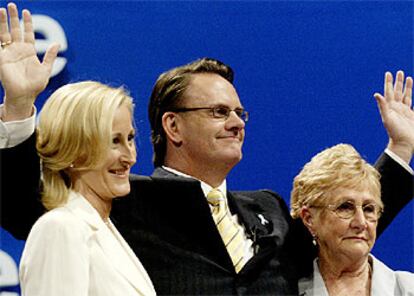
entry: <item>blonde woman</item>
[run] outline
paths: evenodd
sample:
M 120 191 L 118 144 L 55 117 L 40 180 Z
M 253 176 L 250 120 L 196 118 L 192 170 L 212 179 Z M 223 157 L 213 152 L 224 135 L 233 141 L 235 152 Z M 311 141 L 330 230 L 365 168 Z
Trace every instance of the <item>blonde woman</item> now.
M 319 256 L 314 262 L 313 275 L 308 278 L 304 278 L 299 281 L 299 295 L 317 295 L 321 296 L 334 295 L 414 295 L 414 274 L 407 272 L 394 272 L 370 253 L 375 242 L 377 224 L 383 210 L 383 204 L 381 200 L 380 175 L 372 166 L 365 162 L 352 146 L 344 144 L 340 144 L 323 151 L 314 157 L 295 178 L 291 198 L 291 213 L 294 219 L 301 219 L 311 234 Z
M 155 295 L 155 291 L 147 272 L 109 218 L 113 199 L 128 194 L 130 190 L 129 171 L 136 161 L 136 151 L 134 139 L 135 131 L 133 124 L 133 106 L 132 99 L 123 88 L 113 88 L 97 82 L 87 81 L 65 85 L 57 90 L 46 102 L 40 115 L 37 133 L 37 148 L 42 164 L 42 203 L 48 211 L 38 219 L 29 234 L 20 263 L 20 281 L 23 295 L 61 296 L 124 295 Z M 52 45 L 48 50 L 41 64 L 35 55 L 33 27 L 29 11 L 23 10 L 24 35 L 20 29 L 16 4 L 10 3 L 8 9 L 10 20 L 10 31 L 7 24 L 6 9 L 0 9 L 0 34 L 3 38 L 1 46 L 3 69 L 1 81 L 7 95 L 21 99 L 31 89 L 30 95 L 35 97 L 48 81 L 52 65 L 57 53 L 57 45 Z M 10 35 L 14 40 L 4 40 Z M 29 203 L 20 205 L 28 207 Z M 6 79 L 7 75 L 14 79 Z
M 143 266 L 110 220 L 109 216 L 113 199 L 128 194 L 130 190 L 129 175 L 131 166 L 136 162 L 133 120 L 133 106 L 131 97 L 121 88 L 114 88 L 95 82 L 87 81 L 65 85 L 57 90 L 46 102 L 41 112 L 38 127 L 37 149 L 42 162 L 43 184 L 42 202 L 49 211 L 36 222 L 31 231 L 27 240 L 20 264 L 20 275 L 22 291 L 25 296 L 36 295 L 156 295 L 151 281 Z

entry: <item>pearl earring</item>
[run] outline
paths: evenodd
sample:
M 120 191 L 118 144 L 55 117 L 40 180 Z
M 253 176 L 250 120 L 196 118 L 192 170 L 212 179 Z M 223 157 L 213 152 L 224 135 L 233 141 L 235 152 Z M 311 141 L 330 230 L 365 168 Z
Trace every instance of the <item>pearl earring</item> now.
M 313 234 L 312 237 L 312 244 L 315 246 L 317 246 L 317 236 Z

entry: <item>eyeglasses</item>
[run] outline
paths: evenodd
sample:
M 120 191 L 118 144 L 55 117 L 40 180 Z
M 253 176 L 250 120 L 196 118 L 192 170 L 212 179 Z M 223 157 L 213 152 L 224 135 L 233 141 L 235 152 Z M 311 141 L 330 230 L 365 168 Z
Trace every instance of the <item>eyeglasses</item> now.
M 363 212 L 365 219 L 371 222 L 376 222 L 380 217 L 383 211 L 381 207 L 375 203 L 371 203 L 363 205 L 357 205 L 350 201 L 346 201 L 338 204 L 331 204 L 323 206 L 310 206 L 316 208 L 327 208 L 335 213 L 339 218 L 346 219 L 350 219 L 355 215 L 357 208 L 361 208 Z
M 248 112 L 241 108 L 230 109 L 229 107 L 225 106 L 215 106 L 213 107 L 207 107 L 185 108 L 174 108 L 170 111 L 175 112 L 189 112 L 201 110 L 209 110 L 214 118 L 222 119 L 227 120 L 225 119 L 229 118 L 231 112 L 234 111 L 239 118 L 246 122 L 248 121 L 249 117 Z

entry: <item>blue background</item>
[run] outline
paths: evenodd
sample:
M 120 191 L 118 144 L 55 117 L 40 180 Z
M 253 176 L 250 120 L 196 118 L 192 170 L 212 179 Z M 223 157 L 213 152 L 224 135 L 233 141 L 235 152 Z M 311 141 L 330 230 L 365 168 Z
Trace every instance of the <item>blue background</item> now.
M 228 188 L 233 189 L 252 189 L 269 188 L 281 194 L 288 203 L 293 178 L 313 155 L 325 148 L 341 142 L 352 144 L 372 164 L 387 145 L 387 137 L 373 97 L 374 92 L 382 92 L 384 72 L 402 69 L 408 74 L 413 75 L 413 23 L 414 5 L 411 1 L 143 1 L 24 1 L 15 3 L 21 8 L 29 8 L 33 14 L 45 14 L 57 20 L 64 29 L 69 47 L 58 55 L 67 59 L 67 64 L 63 72 L 52 78 L 48 88 L 36 103 L 39 110 L 48 95 L 62 84 L 87 79 L 96 80 L 114 85 L 125 85 L 135 99 L 136 107 L 135 116 L 138 128 L 138 162 L 134 169 L 135 174 L 152 174 L 152 150 L 146 112 L 148 99 L 154 82 L 161 72 L 204 56 L 214 57 L 232 66 L 235 71 L 235 85 L 243 104 L 250 113 L 250 119 L 246 127 L 246 140 L 244 146 L 244 158 L 228 177 Z M 414 271 L 414 230 L 413 203 L 412 201 L 377 241 L 373 253 L 393 269 Z M 12 255 L 17 263 L 23 244 L 1 232 L 1 248 Z

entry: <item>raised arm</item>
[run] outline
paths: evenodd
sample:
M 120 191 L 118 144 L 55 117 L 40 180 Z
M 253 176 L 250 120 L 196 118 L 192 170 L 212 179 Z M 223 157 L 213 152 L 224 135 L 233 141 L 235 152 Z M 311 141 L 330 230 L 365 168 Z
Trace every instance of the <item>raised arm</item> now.
M 58 53 L 59 45 L 55 43 L 48 48 L 42 62 L 37 57 L 34 43 L 35 39 L 32 22 L 31 15 L 28 10 L 23 10 L 22 15 L 24 31 L 22 32 L 19 23 L 18 11 L 15 3 L 9 3 L 6 10 L 5 8 L 0 8 L 0 79 L 5 94 L 2 121 L 11 121 L 20 120 L 31 116 L 34 101 L 40 92 L 44 90 L 49 80 L 53 63 Z M 10 27 L 8 26 L 7 15 L 7 10 L 10 20 Z
M 414 111 L 412 107 L 412 96 L 413 80 L 411 77 L 407 77 L 404 84 L 404 72 L 398 70 L 396 77 L 394 86 L 393 83 L 393 77 L 390 72 L 386 72 L 384 84 L 384 95 L 377 93 L 373 94 L 377 101 L 381 117 L 389 137 L 388 149 L 389 149 L 396 154 L 408 164 L 410 163 L 414 150 Z
M 414 149 L 414 112 L 412 108 L 412 94 L 413 80 L 411 77 L 407 77 L 404 84 L 404 73 L 398 70 L 394 85 L 392 74 L 388 72 L 385 74 L 384 89 L 384 94 L 375 93 L 374 96 L 376 98 L 383 123 L 389 136 L 389 142 L 387 148 L 403 160 L 407 165 L 410 163 Z M 385 205 L 385 210 L 383 215 L 379 221 L 378 230 L 380 234 L 392 221 L 401 210 L 405 206 L 411 201 L 414 196 L 414 178 L 412 174 L 388 156 L 385 154 L 376 162 L 376 167 L 381 174 L 382 199 Z
M 42 62 L 37 58 L 34 43 L 34 33 L 30 14 L 28 10 L 23 10 L 24 32 L 20 30 L 17 6 L 11 2 L 8 6 L 8 12 L 10 20 L 10 29 L 7 20 L 7 13 L 5 8 L 0 8 L 0 78 L 5 94 L 5 99 L 1 121 L 13 121 L 25 118 L 31 115 L 33 104 L 38 94 L 45 88 L 48 83 L 53 63 L 56 57 L 59 45 L 55 44 L 48 49 Z M 0 161 L 1 165 L 0 176 L 0 226 L 7 230 L 17 238 L 26 239 L 31 227 L 44 210 L 39 197 L 40 165 L 35 146 L 35 134 L 29 139 L 13 148 L 0 149 Z

